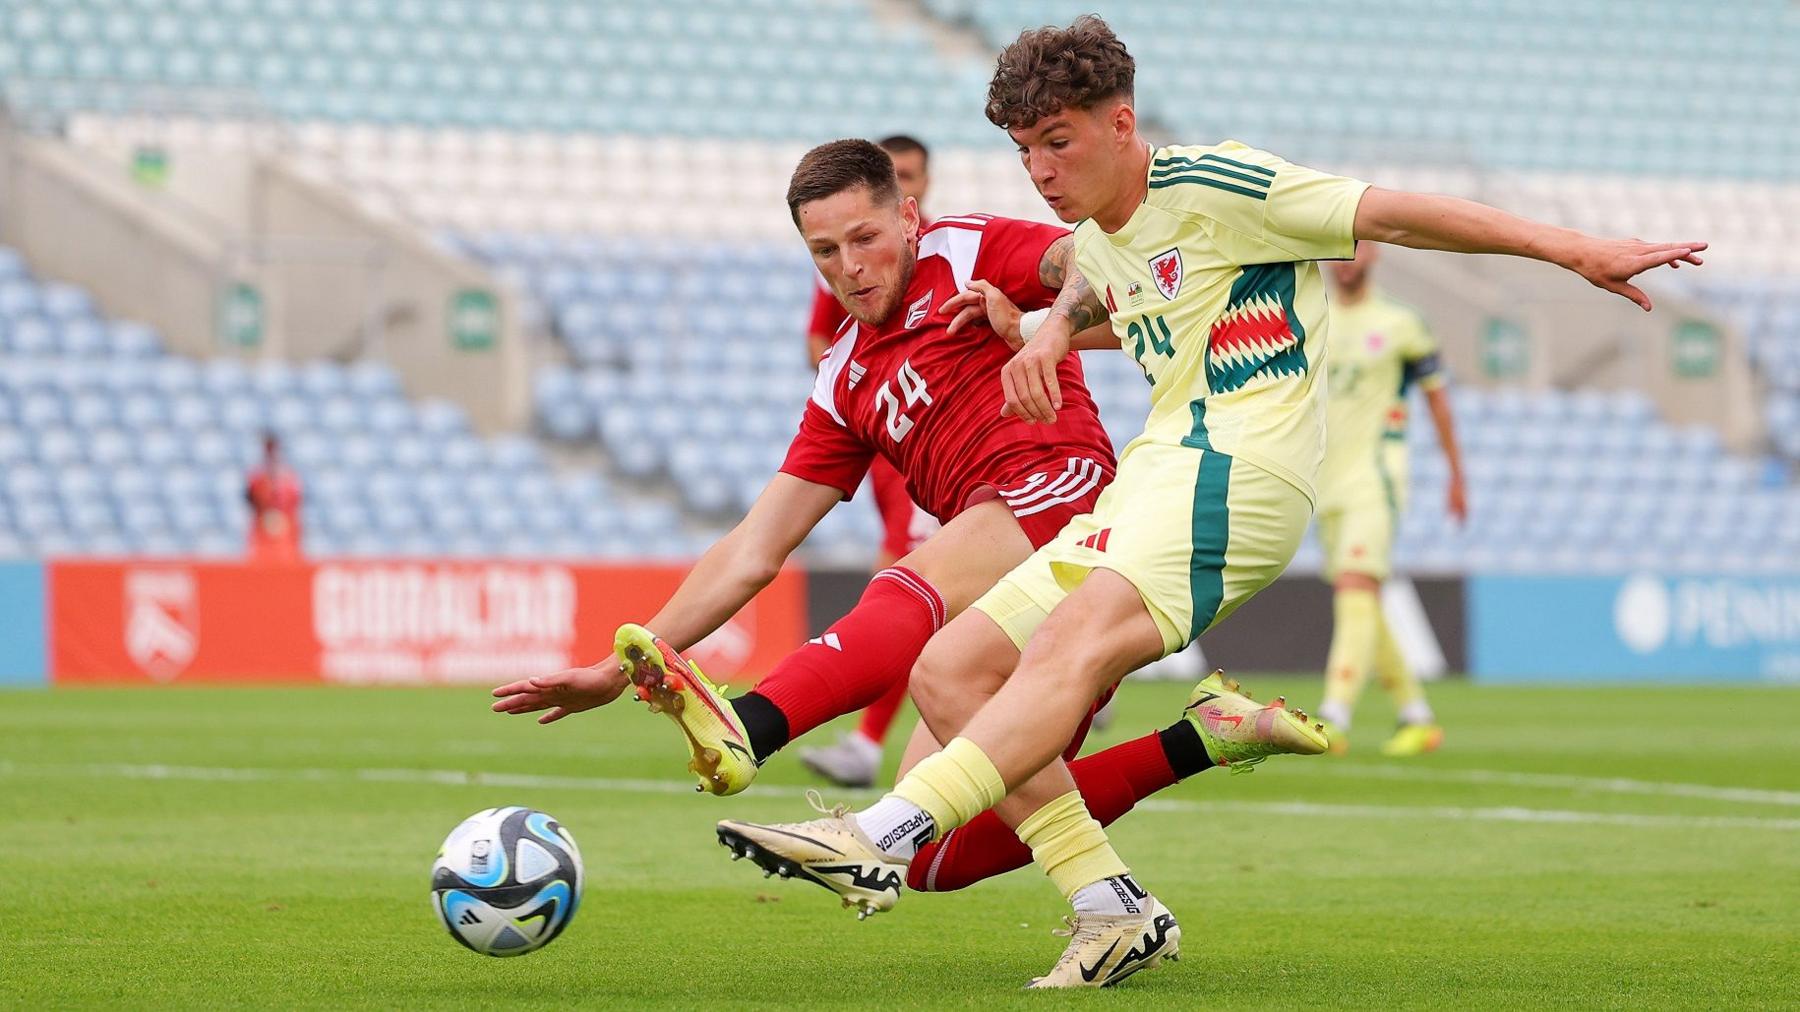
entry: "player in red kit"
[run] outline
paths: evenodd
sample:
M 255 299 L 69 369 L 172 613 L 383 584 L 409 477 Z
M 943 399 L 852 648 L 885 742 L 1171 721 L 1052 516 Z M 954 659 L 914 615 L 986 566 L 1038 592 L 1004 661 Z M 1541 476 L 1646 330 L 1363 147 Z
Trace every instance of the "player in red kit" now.
M 725 796 L 749 787 L 759 764 L 794 737 L 871 702 L 903 680 L 930 636 L 1079 513 L 1087 513 L 1113 473 L 1113 454 L 1074 355 L 1058 366 L 1066 405 L 1053 424 L 1030 426 L 1004 414 L 999 373 L 1018 341 L 1019 313 L 1049 306 L 1060 286 L 1073 245 L 1062 228 L 982 215 L 947 217 L 921 230 L 915 202 L 899 196 L 888 155 L 865 141 L 837 141 L 809 151 L 789 184 L 789 208 L 821 272 L 852 317 L 830 347 L 784 464 L 741 523 L 704 554 L 649 626 L 621 628 L 615 654 L 594 665 L 499 686 L 494 711 L 540 713 L 543 724 L 611 702 L 631 683 L 639 697 L 677 722 L 701 789 Z M 875 455 L 886 456 L 906 477 L 909 491 L 945 525 L 919 548 L 873 578 L 852 612 L 780 663 L 753 691 L 731 700 L 678 654 L 724 623 L 766 585 L 822 516 L 856 489 Z M 1095 817 L 1111 821 L 1150 793 L 1211 765 L 1195 728 L 1184 718 L 1167 729 L 1073 762 L 1070 767 Z M 944 838 L 912 864 L 912 889 L 951 889 L 1030 862 L 1030 853 L 998 818 L 988 814 Z M 938 747 L 921 724 L 906 752 L 909 764 Z M 1087 730 L 1082 726 L 1069 747 L 1072 756 Z
M 800 749 L 800 760 L 814 772 L 843 786 L 868 786 L 874 783 L 888 731 L 908 692 L 903 679 L 863 711 L 857 727 L 829 746 Z M 907 489 L 903 475 L 884 457 L 876 456 L 870 465 L 868 482 L 884 531 L 872 571 L 879 573 L 924 543 L 939 527 L 937 519 L 914 502 Z M 929 151 L 919 140 L 905 135 L 893 135 L 876 143 L 891 156 L 900 193 L 920 204 L 922 223 L 931 224 L 923 209 L 929 187 Z M 808 349 L 816 368 L 849 316 L 821 274 L 814 272 L 816 282 L 808 332 Z
M 249 476 L 244 496 L 252 512 L 248 548 L 251 561 L 261 563 L 298 561 L 300 557 L 301 531 L 299 519 L 301 490 L 298 478 L 281 457 L 279 439 L 272 433 L 265 433 L 263 463 Z

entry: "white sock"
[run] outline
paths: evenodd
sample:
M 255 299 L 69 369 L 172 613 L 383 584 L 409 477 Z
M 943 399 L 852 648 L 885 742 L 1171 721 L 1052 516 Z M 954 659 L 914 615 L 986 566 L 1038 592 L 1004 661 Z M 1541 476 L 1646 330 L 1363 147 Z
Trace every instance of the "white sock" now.
M 911 861 L 921 846 L 935 837 L 935 825 L 931 816 L 922 809 L 903 798 L 890 794 L 882 798 L 869 808 L 851 815 L 855 823 L 882 852 L 890 856 Z
M 1429 725 L 1435 723 L 1434 713 L 1428 703 L 1423 699 L 1418 699 L 1404 705 L 1400 710 L 1398 716 L 1399 722 L 1404 725 Z
M 1083 887 L 1070 898 L 1077 913 L 1112 916 L 1143 913 L 1149 909 L 1149 895 L 1128 874 L 1100 880 Z
M 870 739 L 859 730 L 847 734 L 844 739 L 847 746 L 855 750 L 860 757 L 873 763 L 879 763 L 882 757 L 883 751 L 882 743 Z
M 1351 712 L 1349 707 L 1337 701 L 1331 700 L 1323 701 L 1315 712 L 1319 718 L 1340 730 L 1349 731 L 1351 724 Z

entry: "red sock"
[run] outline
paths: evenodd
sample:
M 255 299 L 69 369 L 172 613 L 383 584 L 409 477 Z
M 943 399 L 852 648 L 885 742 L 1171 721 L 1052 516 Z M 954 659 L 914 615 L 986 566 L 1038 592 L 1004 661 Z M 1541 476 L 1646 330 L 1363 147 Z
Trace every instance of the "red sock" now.
M 902 694 L 912 666 L 928 640 L 945 622 L 945 605 L 931 584 L 902 566 L 882 570 L 872 578 L 858 604 L 824 634 L 783 659 L 771 673 L 756 685 L 755 692 L 773 703 L 787 719 L 788 741 L 838 716 L 872 705 L 896 687 Z
M 918 851 L 908 870 L 907 887 L 922 891 L 952 891 L 1032 863 L 1030 849 L 990 810 Z M 1159 733 L 1152 733 L 1069 763 L 1069 768 L 1091 815 L 1104 827 L 1130 811 L 1138 801 L 1178 781 L 1163 750 Z
M 883 742 L 901 705 L 907 696 L 907 681 L 902 679 L 877 701 L 864 709 L 858 728 L 858 733 L 867 740 L 879 744 Z

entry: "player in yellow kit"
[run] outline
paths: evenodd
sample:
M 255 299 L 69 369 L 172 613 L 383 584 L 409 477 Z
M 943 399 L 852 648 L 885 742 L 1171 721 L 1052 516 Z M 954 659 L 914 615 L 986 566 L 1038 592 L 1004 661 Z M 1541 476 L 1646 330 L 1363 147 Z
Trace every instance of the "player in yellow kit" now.
M 1347 749 L 1352 710 L 1372 669 L 1395 699 L 1400 727 L 1381 748 L 1385 755 L 1406 756 L 1432 751 L 1442 742 L 1442 732 L 1381 611 L 1380 588 L 1391 572 L 1391 555 L 1399 514 L 1403 513 L 1407 479 L 1407 392 L 1415 383 L 1424 391 L 1449 467 L 1447 508 L 1460 523 L 1468 511 L 1461 461 L 1436 344 L 1417 312 L 1371 285 L 1377 245 L 1363 244 L 1354 259 L 1327 265 L 1334 285 L 1329 318 L 1333 344 L 1327 367 L 1328 395 L 1326 449 L 1318 480 L 1317 524 L 1326 560 L 1325 578 L 1334 586 L 1333 636 L 1326 668 L 1325 698 L 1317 712 L 1324 721 L 1334 753 Z
M 913 699 L 942 750 L 919 761 L 886 796 L 863 810 L 832 809 L 811 822 L 770 826 L 732 820 L 719 824 L 719 838 L 763 867 L 823 884 L 867 912 L 892 907 L 916 850 L 992 806 L 1074 907 L 1069 945 L 1037 987 L 1106 986 L 1176 954 L 1182 933 L 1171 912 L 1136 882 L 1086 807 L 1058 753 L 1094 700 L 1127 672 L 1184 646 L 1274 578 L 1289 561 L 1311 516 L 1325 433 L 1326 298 L 1316 259 L 1351 257 L 1359 238 L 1446 251 L 1517 254 L 1558 264 L 1649 309 L 1649 299 L 1629 282 L 1637 273 L 1679 261 L 1697 264 L 1705 244 L 1605 240 L 1532 222 L 1457 198 L 1390 191 L 1304 168 L 1240 144 L 1153 148 L 1138 133 L 1133 104 L 1134 61 L 1104 21 L 1089 15 L 1064 28 L 1028 30 L 1001 53 L 989 93 L 988 116 L 1010 133 L 1033 184 L 1062 221 L 1076 222 L 1077 263 L 1055 304 L 1003 372 L 1009 411 L 1033 421 L 1052 421 L 1061 405 L 1055 373 L 1072 348 L 1123 346 L 1153 385 L 1146 431 L 1121 453 L 1118 474 L 1089 515 L 1077 518 L 929 641 L 910 676 Z M 1190 702 L 1213 763 L 1244 768 L 1276 753 L 1320 753 L 1328 743 L 1304 718 L 1277 705 L 1258 708 L 1215 677 L 1198 685 Z M 1264 828 L 1228 819 L 1197 830 L 1191 873 L 1226 904 L 1251 894 L 1216 853 L 1239 835 L 1253 840 Z M 974 284 L 990 314 L 1015 312 L 998 293 Z

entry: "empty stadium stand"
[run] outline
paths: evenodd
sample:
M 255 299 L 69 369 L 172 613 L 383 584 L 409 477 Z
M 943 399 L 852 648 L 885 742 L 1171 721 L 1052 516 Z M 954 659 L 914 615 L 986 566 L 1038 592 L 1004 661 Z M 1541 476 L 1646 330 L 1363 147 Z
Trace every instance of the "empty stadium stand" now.
M 0 4 L 0 93 L 18 118 L 111 158 L 185 146 L 269 141 L 376 209 L 427 231 L 526 295 L 540 331 L 533 435 L 480 440 L 451 404 L 408 401 L 391 371 L 370 364 L 197 361 L 165 353 L 155 332 L 102 315 L 79 287 L 36 280 L 18 253 L 0 251 L 0 555 L 236 553 L 243 542 L 242 475 L 260 427 L 280 430 L 307 485 L 307 548 L 320 555 L 690 555 L 747 505 L 782 455 L 810 380 L 799 337 L 812 275 L 779 198 L 794 159 L 817 139 L 910 130 L 934 145 L 934 208 L 1044 216 L 1001 134 L 981 116 L 990 52 L 1024 26 L 1062 21 L 1091 7 L 1054 0 L 926 0 L 922 8 L 986 46 L 980 59 L 945 51 L 882 6 L 848 0 L 687 0 L 655 4 L 448 0 L 12 0 Z M 1774 0 L 1731 3 L 1404 0 L 1375 14 L 1320 0 L 1279 6 L 1126 2 L 1105 9 L 1139 58 L 1140 108 L 1165 138 L 1239 138 L 1390 184 L 1460 193 L 1594 231 L 1713 239 L 1706 274 L 1657 281 L 1720 308 L 1748 337 L 1772 449 L 1800 464 L 1800 206 L 1800 8 Z M 1646 399 L 1628 392 L 1458 389 L 1475 517 L 1461 530 L 1442 515 L 1443 463 L 1423 422 L 1398 560 L 1413 570 L 1716 568 L 1753 572 L 1794 558 L 1800 489 L 1758 457 L 1724 455 L 1714 433 L 1666 425 Z M 1123 445 L 1143 418 L 1143 379 L 1122 356 L 1087 356 L 1089 378 L 1115 440 Z M 834 511 L 810 546 L 833 557 L 862 558 L 876 539 L 873 513 L 861 500 Z M 1691 67 L 1682 88 L 1646 77 L 1645 67 Z

